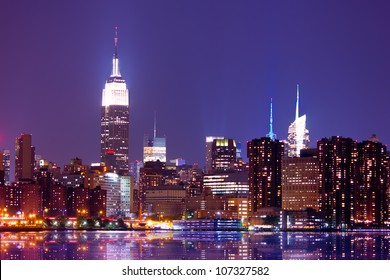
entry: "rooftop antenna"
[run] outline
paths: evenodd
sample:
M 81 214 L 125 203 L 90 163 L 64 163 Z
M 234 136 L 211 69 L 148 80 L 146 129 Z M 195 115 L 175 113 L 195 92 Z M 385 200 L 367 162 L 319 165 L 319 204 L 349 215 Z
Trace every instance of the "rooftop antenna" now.
M 272 99 L 271 97 L 270 108 L 270 130 L 268 134 L 267 135 L 271 140 L 275 140 L 276 136 L 277 137 L 275 133 L 274 135 L 273 128 L 273 108 Z

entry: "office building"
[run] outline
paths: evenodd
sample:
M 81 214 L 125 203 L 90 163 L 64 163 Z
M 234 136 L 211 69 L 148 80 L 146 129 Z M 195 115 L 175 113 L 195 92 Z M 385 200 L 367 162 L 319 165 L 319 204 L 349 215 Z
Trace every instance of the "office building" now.
M 126 217 L 130 217 L 132 201 L 132 192 L 134 184 L 134 180 L 132 176 L 122 175 L 119 178 L 120 182 L 121 198 L 121 216 Z
M 143 161 L 144 163 L 148 162 L 153 161 L 167 162 L 166 137 L 157 137 L 156 120 L 156 113 L 154 119 L 154 123 L 153 138 L 149 137 L 149 135 L 145 134 L 144 136 L 143 157 Z
M 24 180 L 33 180 L 33 175 L 35 159 L 35 149 L 32 145 L 32 134 L 21 134 L 20 138 L 16 138 L 15 149 L 15 181 Z
M 225 139 L 214 139 L 211 145 L 211 172 L 216 171 L 225 171 L 234 170 L 237 162 L 237 157 L 236 141 L 233 139 L 229 139 L 223 138 Z
M 112 72 L 105 84 L 102 95 L 101 128 L 101 147 L 100 152 L 101 162 L 105 162 L 107 166 L 109 166 L 110 160 L 109 156 L 112 150 L 114 161 L 113 171 L 117 172 L 122 170 L 127 172 L 129 168 L 128 156 L 129 152 L 129 144 L 128 140 L 129 136 L 129 92 L 127 88 L 125 80 L 122 77 L 119 70 L 118 41 L 117 29 L 115 29 L 114 44 L 114 55 L 113 59 Z
M 206 173 L 212 170 L 212 145 L 214 140 L 217 139 L 223 139 L 223 137 L 217 136 L 207 136 L 206 139 L 206 165 L 205 167 Z
M 282 160 L 282 194 L 283 192 L 282 201 L 282 206 L 283 210 L 302 210 L 306 208 L 311 208 L 317 211 L 319 210 L 319 171 L 317 153 L 313 148 L 313 154 L 304 156 L 302 153 L 300 158 L 286 158 Z
M 309 132 L 306 128 L 306 115 L 299 116 L 299 85 L 297 85 L 297 91 L 296 110 L 295 119 L 293 123 L 291 123 L 288 129 L 288 140 L 287 138 L 288 146 L 288 157 L 300 157 L 300 150 L 308 148 L 309 144 Z
M 100 183 L 101 189 L 106 191 L 106 216 L 109 217 L 117 217 L 121 215 L 121 189 L 120 178 L 118 174 L 114 173 L 105 173 Z
M 233 197 L 249 197 L 248 172 L 217 172 L 219 173 L 205 174 L 203 180 L 203 188 L 209 188 L 213 195 L 221 195 Z

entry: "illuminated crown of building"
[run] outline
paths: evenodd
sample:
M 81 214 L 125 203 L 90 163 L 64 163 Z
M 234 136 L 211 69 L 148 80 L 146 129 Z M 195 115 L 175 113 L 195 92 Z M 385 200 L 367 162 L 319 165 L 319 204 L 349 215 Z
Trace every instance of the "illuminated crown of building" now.
M 118 41 L 117 28 L 115 28 L 114 45 L 114 54 L 112 64 L 112 72 L 110 76 L 107 80 L 105 86 L 103 90 L 102 101 L 102 106 L 118 105 L 122 105 L 127 106 L 129 105 L 128 97 L 129 95 L 127 87 L 125 81 L 122 77 L 120 73 L 119 67 L 118 46 Z
M 291 123 L 288 129 L 288 140 L 287 138 L 288 146 L 288 157 L 300 157 L 300 150 L 308 148 L 309 142 L 309 132 L 306 128 L 306 115 L 299 116 L 299 85 L 297 85 L 297 98 L 296 105 L 295 122 Z

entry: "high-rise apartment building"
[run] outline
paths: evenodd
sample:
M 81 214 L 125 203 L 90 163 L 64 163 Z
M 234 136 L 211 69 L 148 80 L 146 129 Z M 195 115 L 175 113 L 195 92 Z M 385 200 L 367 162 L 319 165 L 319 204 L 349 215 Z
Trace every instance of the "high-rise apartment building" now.
M 16 138 L 15 151 L 15 181 L 24 180 L 33 180 L 33 175 L 35 159 L 35 149 L 32 145 L 32 134 L 21 134 L 20 138 Z
M 259 139 L 254 139 L 247 144 L 247 153 L 249 161 L 249 174 L 248 178 L 249 184 L 249 202 L 248 209 L 249 213 L 254 213 L 265 207 L 274 207 L 281 208 L 282 204 L 282 189 L 281 185 L 282 175 L 282 159 L 284 155 L 284 144 L 278 140 L 272 140 L 268 137 L 264 137 Z
M 354 207 L 354 224 L 379 226 L 383 226 L 385 221 L 388 219 L 388 209 L 387 200 L 388 168 L 387 150 L 386 146 L 380 143 L 375 134 L 366 141 L 360 142 L 358 144 L 358 161 L 357 159 L 358 169 L 357 184 L 354 190 L 354 196 L 355 200 Z
M 288 129 L 288 140 L 287 138 L 288 146 L 288 157 L 300 157 L 300 150 L 308 148 L 309 142 L 309 132 L 306 128 L 306 115 L 299 116 L 299 85 L 297 85 L 297 91 L 296 112 L 295 119 L 293 123 L 291 123 Z
M 358 154 L 357 142 L 351 139 L 337 136 L 330 138 L 323 138 L 317 142 L 319 166 L 319 175 L 320 191 L 319 210 L 324 215 L 325 219 L 329 226 L 335 228 L 337 227 L 344 228 L 353 223 L 354 218 L 353 215 L 354 196 L 356 187 L 356 178 Z
M 112 72 L 105 84 L 102 95 L 101 128 L 101 147 L 100 152 L 101 162 L 107 163 L 107 165 L 111 165 L 112 161 L 110 157 L 114 157 L 114 166 L 112 166 L 115 172 L 121 171 L 128 171 L 129 167 L 129 160 L 128 156 L 129 152 L 129 144 L 128 140 L 129 136 L 129 92 L 127 88 L 125 80 L 122 77 L 119 70 L 118 43 L 117 29 L 115 29 L 114 44 L 114 55 L 113 59 Z

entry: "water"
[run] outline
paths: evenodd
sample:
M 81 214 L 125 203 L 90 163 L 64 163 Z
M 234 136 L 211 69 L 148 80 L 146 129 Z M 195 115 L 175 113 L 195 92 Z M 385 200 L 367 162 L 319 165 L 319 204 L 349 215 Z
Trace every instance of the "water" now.
M 1 260 L 103 260 L 127 260 L 131 259 L 142 260 L 201 259 L 212 260 L 237 259 L 235 260 L 256 259 L 278 260 L 283 259 L 293 260 L 308 259 L 362 259 L 366 260 L 375 259 L 390 260 L 390 232 L 319 233 L 286 232 L 276 233 L 263 232 L 259 233 L 239 232 L 193 232 L 113 231 L 63 231 L 59 232 L 49 231 L 47 232 L 6 232 L 0 233 L 1 241 Z

